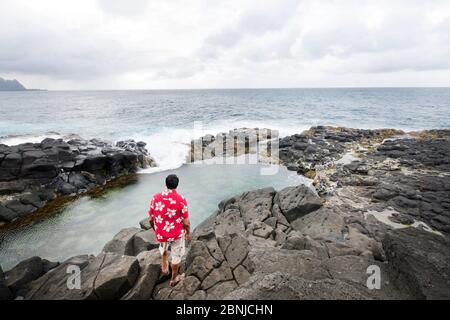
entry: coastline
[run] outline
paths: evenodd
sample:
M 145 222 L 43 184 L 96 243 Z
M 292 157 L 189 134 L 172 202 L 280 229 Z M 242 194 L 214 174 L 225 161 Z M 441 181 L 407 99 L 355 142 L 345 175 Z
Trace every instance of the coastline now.
M 413 139 L 387 139 L 406 133 L 398 131 L 318 127 L 280 139 L 280 162 L 295 172 L 314 178 L 314 186 L 319 196 L 302 186 L 277 191 L 270 189 L 251 191 L 224 201 L 219 206 L 219 210 L 195 229 L 184 264 L 187 279 L 172 290 L 159 274 L 157 254 L 151 231 L 137 228 L 126 229 L 112 240 L 121 243 L 112 250 L 107 248 L 98 257 L 88 256 L 68 259 L 51 272 L 45 272 L 42 261 L 33 260 L 33 264 L 41 264 L 39 275 L 23 275 L 26 262 L 5 273 L 7 286 L 14 294 L 28 299 L 61 298 L 85 299 L 95 297 L 109 299 L 212 299 L 330 298 L 391 299 L 449 298 L 448 281 L 448 237 L 450 224 L 448 220 L 450 136 L 450 130 L 431 130 L 413 134 Z M 83 293 L 69 293 L 64 288 L 47 294 L 44 289 L 61 277 L 65 266 L 75 260 L 89 274 L 106 274 L 103 284 L 86 283 Z M 385 277 L 382 290 L 372 291 L 365 288 L 366 268 L 372 265 L 378 265 Z M 409 227 L 416 221 L 422 221 L 441 234 L 432 233 L 426 228 Z M 353 161 L 335 164 L 339 159 L 349 152 L 355 155 Z M 428 257 L 429 251 L 434 253 L 442 267 L 436 269 L 437 264 Z M 106 260 L 121 266 L 116 270 L 108 271 Z M 377 213 L 386 214 L 393 225 L 386 225 Z M 121 285 L 119 290 L 110 287 L 118 281 Z M 276 261 L 286 261 L 285 266 L 280 267 Z M 434 283 L 431 288 L 426 281 Z M 413 261 L 420 261 L 419 267 Z
M 107 142 L 96 139 L 84 140 L 77 138 L 72 138 L 68 140 L 50 138 L 46 138 L 38 143 L 25 143 L 13 146 L 0 144 L 0 229 L 4 226 L 20 220 L 24 220 L 34 213 L 46 212 L 48 203 L 54 204 L 62 199 L 74 199 L 78 195 L 85 194 L 94 188 L 102 186 L 118 178 L 132 174 L 137 172 L 138 168 L 146 168 L 156 165 L 153 159 L 145 148 L 145 143 L 132 140 L 120 141 L 113 145 Z

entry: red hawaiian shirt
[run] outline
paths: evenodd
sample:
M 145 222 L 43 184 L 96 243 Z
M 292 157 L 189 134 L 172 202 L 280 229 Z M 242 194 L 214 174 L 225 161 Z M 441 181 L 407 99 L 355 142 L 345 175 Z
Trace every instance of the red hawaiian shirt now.
M 149 214 L 151 220 L 153 218 L 156 237 L 157 242 L 171 242 L 180 238 L 184 235 L 183 220 L 188 218 L 188 211 L 187 202 L 185 198 L 179 194 L 173 189 L 168 189 L 168 190 L 154 195 L 152 201 L 151 199 Z

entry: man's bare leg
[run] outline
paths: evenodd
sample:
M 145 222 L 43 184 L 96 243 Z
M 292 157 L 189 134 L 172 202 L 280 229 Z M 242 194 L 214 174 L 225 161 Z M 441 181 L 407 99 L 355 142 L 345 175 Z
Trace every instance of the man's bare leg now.
M 162 275 L 167 276 L 169 274 L 168 263 L 168 252 L 166 249 L 162 255 Z
M 171 265 L 172 273 L 171 277 L 170 286 L 174 286 L 183 279 L 182 278 L 182 277 L 178 275 L 179 268 L 181 264 L 182 263 L 174 264 L 172 263 Z

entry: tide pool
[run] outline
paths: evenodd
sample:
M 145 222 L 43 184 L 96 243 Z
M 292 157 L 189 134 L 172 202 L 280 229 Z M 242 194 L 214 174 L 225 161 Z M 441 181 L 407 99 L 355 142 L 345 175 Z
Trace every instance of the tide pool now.
M 111 190 L 100 198 L 91 198 L 87 196 L 78 199 L 72 203 L 64 211 L 49 216 L 30 225 L 0 235 L 0 264 L 4 270 L 8 270 L 20 261 L 33 256 L 37 256 L 56 261 L 62 261 L 71 256 L 82 254 L 98 254 L 106 243 L 120 230 L 127 227 L 139 227 L 139 221 L 147 216 L 148 207 L 152 195 L 163 190 L 165 177 L 169 174 L 173 173 L 178 175 L 180 179 L 179 192 L 186 197 L 188 201 L 191 222 L 194 228 L 216 210 L 220 201 L 247 191 L 271 186 L 277 189 L 307 183 L 306 179 L 280 166 L 276 175 L 261 175 L 261 165 L 248 164 L 246 165 L 190 164 L 177 169 L 150 174 L 139 174 L 137 182 L 120 189 Z

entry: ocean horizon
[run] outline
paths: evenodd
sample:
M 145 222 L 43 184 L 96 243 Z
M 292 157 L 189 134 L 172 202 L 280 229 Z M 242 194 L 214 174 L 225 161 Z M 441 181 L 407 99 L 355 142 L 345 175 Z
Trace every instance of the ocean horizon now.
M 392 128 L 410 131 L 450 128 L 450 88 L 329 88 L 243 89 L 183 89 L 171 90 L 55 91 L 0 92 L 0 143 L 11 144 L 38 140 L 46 136 L 77 134 L 84 138 L 98 138 L 114 141 L 132 138 L 145 141 L 156 160 L 166 168 L 177 168 L 184 162 L 186 145 L 192 137 L 186 135 L 186 130 L 193 131 L 195 122 L 200 123 L 203 130 L 200 134 L 215 134 L 239 127 L 278 129 L 280 137 L 301 132 L 312 126 L 321 125 L 341 126 L 367 129 L 382 128 Z

